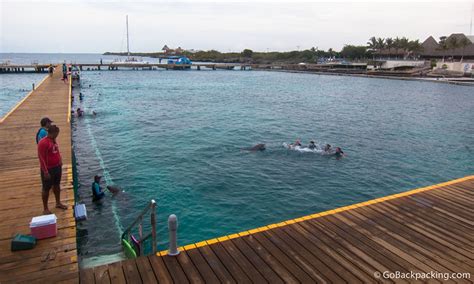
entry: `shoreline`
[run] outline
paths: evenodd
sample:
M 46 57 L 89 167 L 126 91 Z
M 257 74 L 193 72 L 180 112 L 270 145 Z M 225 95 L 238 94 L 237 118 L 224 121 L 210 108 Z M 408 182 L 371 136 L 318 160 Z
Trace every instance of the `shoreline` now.
M 451 79 L 458 79 L 456 78 L 451 78 L 439 80 L 435 78 L 430 79 L 423 77 L 407 77 L 385 76 L 376 75 L 360 74 L 354 74 L 331 72 L 305 71 L 298 70 L 276 69 L 266 69 L 256 68 L 251 70 L 260 71 L 282 72 L 291 73 L 295 73 L 312 74 L 319 75 L 340 76 L 344 76 L 366 78 L 370 78 L 387 79 L 407 81 L 419 81 L 426 82 L 441 83 L 455 85 L 467 86 L 474 87 L 474 79 L 470 82 L 463 82 L 448 80 Z

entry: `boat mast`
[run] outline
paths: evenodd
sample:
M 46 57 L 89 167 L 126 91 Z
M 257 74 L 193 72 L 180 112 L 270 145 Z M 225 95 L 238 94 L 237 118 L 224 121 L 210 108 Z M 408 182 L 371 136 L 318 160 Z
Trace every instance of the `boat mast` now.
M 474 4 L 473 2 L 471 12 L 471 16 L 470 31 L 470 35 L 473 35 L 472 29 L 473 27 L 473 20 L 474 8 Z
M 130 56 L 129 43 L 129 36 L 128 21 L 128 15 L 126 15 L 126 24 L 127 40 L 127 56 Z

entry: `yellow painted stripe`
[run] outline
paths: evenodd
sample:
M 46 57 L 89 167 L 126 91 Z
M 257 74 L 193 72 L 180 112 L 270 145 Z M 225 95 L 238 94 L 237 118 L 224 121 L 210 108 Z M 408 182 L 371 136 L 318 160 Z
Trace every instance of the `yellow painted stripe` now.
M 9 116 L 25 101 L 33 94 L 34 94 L 36 89 L 49 77 L 48 75 L 44 77 L 36 87 L 35 85 L 35 90 L 30 91 L 23 99 L 19 102 L 5 115 L 0 119 L 0 124 L 4 122 L 8 116 Z
M 246 236 L 260 232 L 300 222 L 325 216 L 366 206 L 371 205 L 385 201 L 407 196 L 426 191 L 435 189 L 454 184 L 469 180 L 474 179 L 474 175 L 461 178 L 438 184 L 415 189 L 371 200 L 337 208 L 318 213 L 313 214 L 265 226 L 237 233 L 192 244 L 184 246 L 185 250 L 193 249 L 229 240 L 234 238 Z M 166 255 L 167 251 L 157 252 L 158 256 Z
M 69 101 L 68 105 L 67 122 L 69 123 L 71 119 L 71 114 L 72 96 L 72 75 L 69 75 L 69 97 L 68 101 Z

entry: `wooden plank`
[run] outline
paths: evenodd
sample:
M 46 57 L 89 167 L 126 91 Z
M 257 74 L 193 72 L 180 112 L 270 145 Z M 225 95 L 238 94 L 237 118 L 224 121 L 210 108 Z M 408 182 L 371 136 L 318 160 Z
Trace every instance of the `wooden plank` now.
M 138 257 L 136 260 L 136 264 L 142 280 L 142 283 L 156 283 L 157 281 L 152 268 L 150 264 L 149 259 L 146 257 Z
M 93 284 L 95 283 L 94 270 L 93 268 L 89 268 L 87 269 L 81 269 L 80 272 L 80 283 L 87 284 Z
M 161 257 L 159 257 L 155 255 L 150 255 L 152 256 L 148 256 L 151 266 L 157 279 L 159 283 L 164 283 L 169 284 L 173 283 L 173 280 L 168 271 Z
M 221 261 L 215 254 L 212 249 L 208 246 L 203 246 L 205 247 L 199 247 L 198 249 L 201 254 L 203 257 L 208 263 L 215 273 L 221 282 L 226 283 L 236 283 L 236 282 Z
M 110 279 L 107 266 L 96 266 L 98 267 L 94 267 L 94 271 L 95 283 L 100 284 L 108 284 L 110 283 Z
M 334 272 L 323 262 L 316 256 L 321 251 L 315 252 L 315 256 L 306 250 L 310 250 L 314 249 L 305 245 L 301 245 L 297 240 L 302 236 L 294 236 L 294 238 L 289 237 L 283 230 L 283 228 L 280 230 L 273 230 L 269 232 L 264 232 L 267 238 L 275 244 L 280 250 L 284 252 L 301 268 L 317 282 L 334 282 L 337 278 L 340 282 L 344 282 L 343 278 L 342 278 Z
M 212 269 L 200 253 L 199 250 L 195 248 L 195 249 L 186 250 L 186 253 L 196 267 L 196 268 L 202 276 L 206 283 L 217 284 L 215 283 L 220 283 L 220 282 L 218 278 Z
M 247 259 L 233 243 L 229 240 L 225 241 L 219 243 L 235 261 L 242 269 L 253 283 L 265 283 L 266 281 L 265 279 L 259 272 Z
M 279 283 L 283 283 L 283 280 L 279 277 L 277 272 L 273 271 L 271 267 L 260 258 L 257 253 L 252 250 L 241 238 L 237 238 L 231 240 L 234 244 L 245 256 L 251 262 L 254 267 L 257 267 L 259 271 L 268 282 L 277 284 Z
M 175 257 L 166 255 L 161 257 L 163 260 L 170 273 L 171 277 L 172 277 L 174 282 L 179 283 L 189 283 L 185 273 L 181 267 L 179 263 Z
M 226 251 L 219 243 L 217 243 L 209 246 L 227 269 L 232 275 L 232 276 L 237 282 L 246 283 L 250 283 L 251 281 L 241 268 Z
M 142 282 L 138 268 L 137 268 L 135 259 L 128 259 L 130 260 L 125 260 L 121 262 L 125 278 L 127 283 L 140 283 Z
M 124 274 L 122 268 L 122 266 L 121 262 L 117 262 L 109 264 L 107 266 L 110 278 L 111 283 L 116 284 L 125 284 L 126 282 Z M 82 277 L 81 280 L 82 282 Z
M 253 238 L 259 242 L 263 247 L 283 264 L 298 280 L 304 283 L 307 282 L 314 282 L 314 280 L 289 257 L 276 246 L 261 233 L 257 233 L 248 237 L 249 240 Z
M 176 258 L 180 264 L 184 271 L 187 277 L 191 283 L 203 283 L 205 282 L 198 271 L 194 264 L 189 257 L 186 252 L 187 251 L 182 251 Z

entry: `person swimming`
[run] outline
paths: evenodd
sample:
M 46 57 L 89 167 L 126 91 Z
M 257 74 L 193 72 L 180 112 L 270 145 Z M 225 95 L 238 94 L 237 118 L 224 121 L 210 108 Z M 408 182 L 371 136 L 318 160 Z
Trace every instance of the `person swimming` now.
M 344 153 L 340 147 L 336 147 L 336 150 L 334 155 L 338 158 L 340 158 L 344 156 L 345 155 Z
M 84 115 L 84 111 L 82 110 L 80 109 L 82 108 L 78 108 L 76 111 L 78 117 L 82 117 Z
M 83 95 L 80 91 L 79 98 L 81 102 L 83 99 Z
M 324 148 L 325 153 L 326 152 L 330 152 L 332 149 L 331 150 L 331 145 L 330 144 L 326 144 Z
M 314 141 L 312 140 L 311 140 L 308 146 L 309 149 L 316 149 L 316 146 Z

